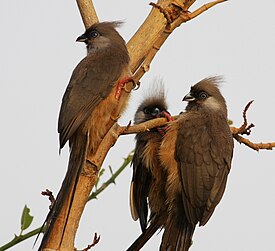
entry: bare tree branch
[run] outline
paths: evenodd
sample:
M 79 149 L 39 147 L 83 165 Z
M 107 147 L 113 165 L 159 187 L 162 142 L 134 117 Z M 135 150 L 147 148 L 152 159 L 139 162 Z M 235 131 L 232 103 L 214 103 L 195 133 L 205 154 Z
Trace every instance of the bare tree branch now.
M 274 147 L 275 149 L 275 142 L 267 143 L 254 143 L 247 139 L 243 137 L 238 134 L 233 134 L 233 136 L 240 144 L 242 143 L 249 147 L 250 148 L 257 151 L 262 150 L 273 150 Z
M 42 195 L 44 196 L 48 196 L 49 199 L 51 203 L 49 207 L 49 209 L 51 209 L 55 201 L 54 195 L 53 195 L 52 191 L 51 191 L 47 189 L 46 190 L 41 192 Z
M 93 3 L 91 0 L 76 0 L 78 6 L 83 22 L 86 29 L 90 27 L 93 24 L 99 22 L 99 20 L 96 13 Z
M 262 149 L 267 150 L 273 150 L 273 149 L 275 146 L 275 142 L 267 143 L 254 143 L 247 139 L 241 136 L 242 135 L 250 135 L 251 133 L 251 129 L 256 126 L 253 123 L 249 124 L 248 125 L 247 116 L 247 112 L 253 102 L 253 100 L 249 102 L 248 102 L 243 111 L 243 123 L 239 128 L 233 127 L 231 127 L 231 131 L 234 138 L 236 140 L 241 144 L 242 143 L 254 150 L 258 151 Z
M 88 251 L 89 250 L 97 244 L 100 240 L 100 236 L 99 235 L 98 237 L 96 232 L 94 235 L 93 243 L 88 245 L 88 246 L 84 249 L 80 251 Z

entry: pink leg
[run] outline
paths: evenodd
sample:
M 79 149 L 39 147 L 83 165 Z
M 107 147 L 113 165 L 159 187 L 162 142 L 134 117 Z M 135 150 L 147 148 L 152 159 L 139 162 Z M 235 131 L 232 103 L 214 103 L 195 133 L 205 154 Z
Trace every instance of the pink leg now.
M 163 111 L 160 113 L 160 117 L 164 117 L 166 118 L 168 122 L 173 121 L 173 117 L 171 116 L 169 112 L 165 111 Z M 157 129 L 160 134 L 163 135 L 165 134 L 168 128 L 168 126 L 161 126 L 163 127 L 158 127 Z
M 160 114 L 167 119 L 168 122 L 173 121 L 173 117 L 171 116 L 169 112 L 165 111 L 162 111 Z
M 121 92 L 121 91 L 125 84 L 129 82 L 133 82 L 133 81 L 132 77 L 126 77 L 121 79 L 120 79 L 117 85 L 116 93 L 115 94 L 115 98 L 118 99 L 119 99 Z

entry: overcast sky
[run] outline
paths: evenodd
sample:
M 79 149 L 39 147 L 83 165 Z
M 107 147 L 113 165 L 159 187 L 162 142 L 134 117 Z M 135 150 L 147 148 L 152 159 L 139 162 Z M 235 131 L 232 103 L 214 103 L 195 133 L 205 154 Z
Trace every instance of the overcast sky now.
M 38 227 L 43 222 L 48 211 L 49 201 L 39 193 L 47 188 L 57 194 L 67 168 L 68 146 L 63 150 L 61 156 L 58 155 L 58 146 L 57 121 L 61 100 L 73 69 L 86 53 L 84 44 L 74 42 L 76 37 L 84 32 L 84 27 L 75 1 L 34 0 L 24 1 L 0 0 L 0 26 L 2 34 L 0 53 L 0 108 L 1 120 L 0 131 L 1 165 L 0 188 L 1 193 L 0 234 L 0 246 L 12 239 L 14 234 L 19 234 L 21 213 L 25 203 L 30 207 L 34 220 L 30 230 Z M 255 100 L 248 113 L 248 120 L 256 125 L 250 137 L 252 141 L 258 142 L 275 141 L 275 118 L 274 113 L 275 73 L 275 0 L 245 0 L 239 1 L 232 0 L 215 7 L 197 18 L 183 25 L 172 34 L 152 63 L 150 72 L 144 76 L 140 90 L 133 92 L 130 106 L 119 123 L 126 124 L 131 119 L 148 86 L 157 76 L 164 79 L 170 111 L 175 114 L 184 109 L 185 104 L 180 101 L 189 90 L 190 86 L 205 77 L 213 75 L 224 75 L 226 82 L 220 87 L 227 101 L 230 117 L 238 127 L 242 122 L 242 111 L 248 100 Z M 256 152 L 235 142 L 234 159 L 225 194 L 211 219 L 205 227 L 197 228 L 194 235 L 194 242 L 191 251 L 244 251 L 275 250 L 274 234 L 275 216 L 275 151 Z M 92 250 L 105 251 L 109 250 L 124 251 L 140 233 L 139 224 L 131 219 L 129 207 L 129 186 L 133 169 L 129 167 L 116 179 L 116 185 L 112 185 L 99 196 L 98 200 L 88 204 L 83 215 L 75 246 L 80 249 L 86 247 L 92 240 L 94 232 L 101 234 L 101 242 Z M 147 1 L 98 1 L 94 2 L 101 21 L 124 20 L 124 25 L 119 31 L 127 42 L 143 21 L 151 9 Z M 133 136 L 123 136 L 113 148 L 104 163 L 104 167 L 111 165 L 115 171 L 134 146 Z M 161 234 L 153 237 L 142 250 L 147 251 L 158 250 Z M 32 249 L 34 237 L 10 249 L 16 251 Z M 106 171 L 103 179 L 109 178 L 110 174 Z M 192 9 L 206 2 L 201 0 Z

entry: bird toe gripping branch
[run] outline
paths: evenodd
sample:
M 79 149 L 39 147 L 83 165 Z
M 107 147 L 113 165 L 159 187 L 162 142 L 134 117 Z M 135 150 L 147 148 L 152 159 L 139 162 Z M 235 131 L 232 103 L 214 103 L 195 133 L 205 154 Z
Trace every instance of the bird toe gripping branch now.
M 125 77 L 121 79 L 118 82 L 116 91 L 115 96 L 116 99 L 119 99 L 121 92 L 122 89 L 124 89 L 124 91 L 130 93 L 132 90 L 133 88 L 134 90 L 137 85 L 139 86 L 139 84 L 136 84 L 133 78 L 131 77 Z M 131 82 L 131 87 L 127 87 L 127 83 L 128 83 Z

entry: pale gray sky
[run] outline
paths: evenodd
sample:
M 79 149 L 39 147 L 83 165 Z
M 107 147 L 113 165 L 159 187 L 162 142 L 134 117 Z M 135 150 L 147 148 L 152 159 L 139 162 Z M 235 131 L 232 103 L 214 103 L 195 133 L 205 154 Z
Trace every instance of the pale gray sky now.
M 67 146 L 58 156 L 58 135 L 56 131 L 57 120 L 61 99 L 73 69 L 86 53 L 84 45 L 75 41 L 76 37 L 82 33 L 84 29 L 75 1 L 46 1 L 36 0 L 22 1 L 0 0 L 0 24 L 2 35 L 0 51 L 0 81 L 1 85 L 0 100 L 1 127 L 0 134 L 1 157 L 0 162 L 1 169 L 0 188 L 2 196 L 0 219 L 0 246 L 12 239 L 14 234 L 19 234 L 21 212 L 26 203 L 31 209 L 31 213 L 35 218 L 30 230 L 38 227 L 43 222 L 48 210 L 48 200 L 40 195 L 41 190 L 48 188 L 57 193 L 67 167 L 68 151 Z M 248 113 L 248 120 L 256 124 L 250 139 L 254 141 L 275 141 L 274 95 L 275 91 L 275 17 L 275 0 L 246 0 L 238 1 L 230 0 L 180 27 L 171 36 L 152 63 L 150 72 L 142 79 L 142 86 L 139 91 L 133 92 L 131 103 L 121 122 L 125 125 L 133 116 L 134 112 L 146 89 L 156 76 L 163 78 L 168 93 L 167 97 L 171 113 L 177 113 L 184 109 L 185 104 L 180 101 L 188 91 L 190 86 L 205 77 L 216 74 L 225 76 L 226 82 L 222 87 L 222 91 L 227 101 L 230 117 L 238 127 L 242 121 L 242 110 L 249 100 L 254 99 L 255 101 Z M 270 151 L 256 152 L 235 142 L 235 151 L 233 163 L 225 195 L 208 224 L 196 230 L 191 251 L 244 251 L 275 250 L 274 234 L 275 216 L 275 153 Z M 118 251 L 125 250 L 140 233 L 139 223 L 131 220 L 129 205 L 129 186 L 133 170 L 129 167 L 116 181 L 117 185 L 113 185 L 101 194 L 98 200 L 88 204 L 81 222 L 76 242 L 78 249 L 86 247 L 91 241 L 95 231 L 101 235 L 101 242 L 93 249 L 100 251 L 113 250 Z M 100 20 L 124 20 L 125 24 L 119 31 L 127 41 L 132 36 L 151 9 L 147 1 L 96 1 L 95 3 Z M 115 170 L 134 145 L 133 136 L 123 136 L 111 151 L 103 166 L 111 165 Z M 153 237 L 143 250 L 147 251 L 158 250 L 161 235 Z M 10 249 L 15 251 L 32 250 L 33 238 Z M 199 0 L 196 5 L 197 7 L 207 1 Z

